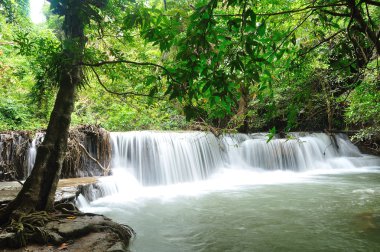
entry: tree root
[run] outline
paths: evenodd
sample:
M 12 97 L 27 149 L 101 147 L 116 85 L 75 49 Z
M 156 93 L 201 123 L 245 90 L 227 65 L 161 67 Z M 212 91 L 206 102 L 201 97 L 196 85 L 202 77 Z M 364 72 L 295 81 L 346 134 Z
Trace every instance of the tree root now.
M 60 203 L 55 206 L 55 212 L 48 213 L 44 211 L 34 212 L 28 214 L 22 213 L 14 213 L 11 222 L 3 230 L 0 235 L 0 248 L 20 248 L 32 244 L 50 244 L 59 245 L 65 242 L 83 237 L 93 233 L 109 233 L 114 235 L 126 246 L 128 246 L 130 239 L 135 236 L 135 232 L 131 227 L 113 222 L 108 218 L 101 215 L 84 213 L 80 212 L 72 202 L 67 203 Z
M 7 243 L 8 243 L 10 247 L 22 247 L 28 244 L 28 242 L 36 240 L 41 240 L 46 244 L 49 240 L 49 235 L 43 228 L 48 222 L 53 220 L 54 218 L 45 211 L 38 212 L 34 212 L 29 214 L 21 213 L 15 213 L 14 218 L 11 219 L 11 223 L 5 228 L 5 231 L 11 234 L 13 233 L 13 239 L 8 239 Z
M 60 203 L 55 205 L 54 208 L 57 213 L 55 216 L 58 217 L 62 218 L 76 216 L 103 216 L 101 215 L 90 213 L 84 213 L 79 210 L 73 202 L 66 202 L 64 203 Z

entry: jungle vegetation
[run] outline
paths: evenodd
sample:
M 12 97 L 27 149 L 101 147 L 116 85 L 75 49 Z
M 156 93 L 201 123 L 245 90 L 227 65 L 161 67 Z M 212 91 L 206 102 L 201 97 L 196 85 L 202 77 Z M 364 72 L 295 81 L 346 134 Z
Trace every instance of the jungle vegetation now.
M 46 24 L 33 25 L 28 16 L 28 1 L 0 0 L 0 130 L 48 128 L 45 139 L 39 148 L 34 169 L 17 198 L 0 211 L 0 221 L 5 223 L 14 212 L 31 212 L 51 209 L 66 146 L 69 126 L 73 124 L 99 124 L 110 130 L 155 129 L 213 129 L 244 132 L 267 131 L 271 133 L 306 130 L 311 131 L 330 131 L 355 130 L 357 139 L 378 139 L 380 134 L 380 81 L 379 63 L 380 45 L 380 2 L 375 0 L 172 0 L 51 0 L 46 3 Z
M 91 9 L 99 15 L 86 27 L 87 44 L 85 52 L 88 62 L 131 61 L 120 64 L 113 63 L 86 67 L 86 82 L 76 98 L 73 124 L 99 124 L 109 130 L 170 129 L 187 129 L 203 125 L 246 132 L 265 131 L 275 128 L 277 132 L 303 130 L 358 130 L 359 138 L 373 138 L 379 135 L 379 68 L 378 63 L 380 10 L 378 1 L 201 1 L 192 0 L 170 1 L 152 0 L 148 1 L 108 1 L 107 11 L 101 14 L 99 9 Z M 28 1 L 3 1 L 0 6 L 0 86 L 2 95 L 0 99 L 0 130 L 46 128 L 57 90 L 54 78 L 58 50 L 63 36 L 61 26 L 64 19 L 51 10 L 47 1 L 45 8 L 46 24 L 32 25 L 28 15 Z

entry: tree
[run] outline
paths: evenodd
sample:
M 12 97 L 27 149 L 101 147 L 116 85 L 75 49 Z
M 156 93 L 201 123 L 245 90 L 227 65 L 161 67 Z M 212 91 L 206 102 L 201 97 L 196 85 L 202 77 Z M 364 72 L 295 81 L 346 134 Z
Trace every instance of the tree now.
M 311 76 L 305 78 L 316 80 L 309 83 L 315 86 L 314 98 L 320 91 L 325 94 L 318 99 L 324 104 L 321 111 L 326 115 L 326 125 L 320 126 L 331 130 L 336 127 L 334 120 L 335 115 L 343 112 L 338 107 L 344 104 L 342 96 L 346 95 L 360 83 L 363 71 L 370 62 L 378 57 L 379 33 L 379 2 L 375 1 L 311 1 L 307 0 L 297 1 L 259 1 L 231 0 L 223 1 L 212 0 L 208 1 L 197 1 L 194 10 L 188 19 L 186 29 L 167 21 L 170 17 L 160 17 L 161 25 L 150 27 L 142 26 L 143 33 L 147 39 L 159 44 L 162 51 L 173 51 L 175 56 L 167 66 L 176 76 L 178 83 L 170 83 L 167 92 L 173 98 L 178 98 L 182 101 L 185 111 L 189 116 L 198 120 L 206 119 L 210 123 L 235 128 L 243 123 L 242 131 L 248 129 L 247 120 L 249 112 L 256 110 L 260 117 L 268 117 L 267 123 L 288 130 L 293 127 L 291 123 L 286 123 L 286 119 L 293 118 L 294 122 L 299 116 L 303 106 L 289 106 L 286 102 L 281 105 L 287 107 L 288 116 L 280 114 L 278 110 L 282 110 L 277 99 L 279 90 L 293 89 L 298 93 L 301 86 L 295 86 L 290 81 L 295 76 L 306 76 L 301 72 L 311 63 L 315 64 Z M 161 32 L 169 27 L 177 29 L 174 37 Z M 292 93 L 295 97 L 299 97 L 298 101 L 305 104 L 300 95 Z M 170 44 L 162 37 L 167 37 L 169 41 L 177 41 Z M 321 78 L 315 78 L 322 72 Z M 285 101 L 293 98 L 289 95 Z M 262 107 L 265 113 L 259 112 Z M 234 120 L 241 115 L 240 120 Z
M 36 160 L 32 173 L 28 178 L 17 197 L 6 206 L 0 210 L 0 222 L 3 223 L 7 222 L 12 214 L 23 213 L 28 213 L 33 211 L 52 210 L 53 206 L 55 193 L 67 144 L 68 132 L 71 119 L 71 114 L 74 108 L 74 101 L 77 88 L 84 83 L 83 69 L 80 64 L 83 60 L 86 41 L 84 32 L 85 26 L 90 22 L 91 18 L 86 11 L 103 7 L 106 2 L 92 0 L 82 1 L 68 0 L 56 1 L 52 0 L 51 3 L 53 11 L 64 17 L 63 29 L 65 37 L 62 43 L 62 51 L 60 55 L 61 59 L 57 74 L 57 84 L 59 88 L 56 98 L 55 104 L 51 115 L 44 141 L 38 149 Z
M 27 179 L 17 197 L 6 206 L 0 210 L 0 223 L 6 223 L 11 216 L 38 211 L 46 211 L 53 210 L 54 197 L 67 145 L 68 132 L 71 121 L 71 115 L 74 109 L 74 105 L 77 89 L 84 86 L 89 77 L 84 72 L 84 67 L 91 69 L 97 81 L 109 92 L 123 95 L 144 96 L 152 97 L 154 94 L 148 94 L 129 92 L 120 93 L 109 90 L 100 79 L 95 67 L 110 66 L 109 70 L 112 75 L 112 66 L 118 65 L 129 64 L 140 66 L 148 66 L 168 72 L 165 68 L 157 64 L 148 62 L 135 62 L 122 58 L 123 54 L 116 48 L 106 47 L 107 53 L 100 48 L 93 47 L 85 49 L 89 39 L 85 35 L 85 29 L 98 33 L 104 40 L 103 30 L 105 25 L 107 30 L 128 33 L 128 30 L 122 30 L 123 25 L 119 23 L 128 21 L 121 13 L 132 1 L 112 1 L 113 7 L 107 0 L 87 0 L 83 1 L 69 0 L 51 0 L 51 8 L 54 13 L 64 17 L 62 26 L 63 34 L 60 51 L 53 50 L 45 57 L 50 57 L 50 64 L 46 66 L 44 79 L 57 84 L 58 90 L 44 140 L 38 149 L 35 164 L 31 174 Z M 22 43 L 21 49 L 25 51 L 30 47 L 32 43 Z M 102 8 L 106 14 L 100 15 Z M 100 23 L 108 17 L 108 22 Z M 118 74 L 118 77 L 123 77 L 123 74 Z M 152 82 L 150 77 L 147 82 Z M 112 58 L 118 60 L 108 60 Z
M 337 104 L 342 103 L 342 95 L 346 96 L 360 84 L 363 69 L 379 55 L 379 2 L 371 0 L 356 1 L 352 0 L 318 1 L 305 0 L 291 1 L 287 0 L 269 1 L 228 0 L 191 1 L 191 5 L 183 6 L 172 1 L 70 0 L 50 0 L 53 12 L 64 17 L 61 49 L 53 54 L 49 74 L 50 80 L 58 86 L 57 96 L 44 141 L 38 151 L 36 163 L 32 173 L 19 195 L 5 208 L 0 210 L 1 222 L 5 222 L 11 214 L 17 211 L 26 212 L 51 209 L 67 140 L 67 135 L 77 89 L 87 81 L 96 81 L 108 92 L 124 96 L 154 97 L 159 98 L 166 94 L 169 98 L 178 100 L 188 118 L 206 122 L 225 128 L 240 128 L 243 132 L 251 129 L 252 117 L 263 119 L 265 129 L 275 126 L 290 130 L 291 126 L 287 121 L 297 121 L 308 106 L 312 107 L 306 118 L 313 116 L 315 109 L 320 114 L 327 114 L 328 128 L 333 130 Z M 147 62 L 130 59 L 125 47 L 138 33 L 152 46 L 157 46 L 162 52 L 161 58 L 151 62 Z M 130 73 L 141 67 L 154 69 L 154 75 L 142 70 L 143 87 L 125 90 L 124 81 L 131 80 Z M 315 101 L 324 105 L 314 105 Z
M 12 23 L 16 21 L 19 16 L 24 17 L 28 16 L 29 14 L 29 0 L 21 0 L 17 1 L 7 0 L 0 0 L 0 15 L 3 11 L 6 17 L 7 21 L 7 22 Z

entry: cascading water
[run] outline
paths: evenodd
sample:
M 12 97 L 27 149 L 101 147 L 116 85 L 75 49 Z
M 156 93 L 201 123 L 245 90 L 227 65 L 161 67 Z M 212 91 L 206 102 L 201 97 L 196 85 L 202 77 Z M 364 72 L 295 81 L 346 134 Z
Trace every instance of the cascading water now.
M 113 152 L 113 156 L 112 163 L 114 168 L 123 168 L 129 170 L 143 185 L 170 184 L 189 181 L 201 180 L 206 178 L 217 168 L 223 165 L 219 142 L 213 135 L 195 132 L 191 133 L 175 133 L 153 132 L 147 131 L 143 132 L 111 133 L 111 137 Z
M 27 157 L 27 175 L 28 177 L 31 173 L 35 162 L 37 150 L 37 146 L 43 141 L 44 137 L 44 133 L 42 133 L 38 132 L 32 141 L 32 142 L 28 150 Z
M 306 134 L 294 133 L 287 139 L 274 139 L 268 142 L 265 134 L 235 134 L 222 136 L 219 140 L 213 134 L 198 132 L 154 132 L 144 131 L 142 132 L 111 133 L 111 137 L 113 152 L 112 165 L 114 169 L 123 169 L 131 174 L 143 185 L 161 185 L 203 180 L 215 173 L 221 168 L 225 168 L 304 171 L 316 169 L 341 168 L 354 168 L 360 166 L 377 165 L 378 159 L 361 153 L 344 135 L 337 134 L 334 138 L 322 133 Z
M 77 198 L 77 204 L 82 211 L 104 214 L 119 222 L 132 226 L 137 231 L 137 238 L 130 251 L 149 252 L 212 251 L 344 251 L 351 247 L 353 251 L 375 251 L 380 245 L 378 235 L 366 236 L 366 227 L 380 231 L 371 221 L 380 213 L 380 187 L 378 183 L 380 176 L 380 158 L 363 154 L 343 135 L 330 136 L 320 133 L 294 133 L 287 139 L 273 139 L 268 142 L 265 134 L 237 134 L 225 135 L 218 138 L 211 134 L 196 132 L 128 132 L 124 133 L 111 133 L 112 149 L 112 176 L 101 178 L 96 191 Z
M 199 190 L 206 188 L 220 189 L 233 185 L 270 183 L 293 181 L 298 177 L 321 172 L 332 172 L 342 170 L 354 170 L 359 167 L 380 166 L 380 159 L 373 156 L 361 154 L 357 147 L 353 145 L 345 135 L 339 133 L 333 137 L 323 133 L 291 133 L 288 139 L 273 139 L 267 143 L 267 135 L 262 133 L 248 134 L 231 134 L 222 136 L 218 138 L 209 133 L 199 132 L 162 132 L 142 131 L 138 132 L 111 133 L 112 150 L 112 172 L 114 176 L 103 178 L 100 186 L 105 193 L 103 195 L 120 193 L 127 194 L 132 198 L 139 197 L 139 195 L 129 195 L 133 192 L 144 192 L 145 197 L 152 192 L 148 192 L 152 186 L 170 186 L 163 190 L 171 190 L 170 185 L 182 184 L 182 189 L 177 188 L 172 190 L 187 190 L 184 184 L 195 187 Z M 195 185 L 190 183 L 204 183 Z M 190 191 L 195 192 L 194 187 Z
M 232 150 L 233 153 L 244 161 L 245 166 L 267 170 L 281 170 L 304 171 L 319 169 L 353 168 L 361 166 L 366 166 L 375 165 L 378 161 L 376 158 L 366 155 L 361 154 L 357 147 L 350 142 L 345 135 L 339 134 L 334 137 L 321 133 L 308 134 L 292 133 L 288 139 L 274 139 L 268 142 L 264 136 L 251 135 L 251 139 L 248 139 L 238 145 L 237 150 Z M 229 163 L 233 165 L 233 161 Z

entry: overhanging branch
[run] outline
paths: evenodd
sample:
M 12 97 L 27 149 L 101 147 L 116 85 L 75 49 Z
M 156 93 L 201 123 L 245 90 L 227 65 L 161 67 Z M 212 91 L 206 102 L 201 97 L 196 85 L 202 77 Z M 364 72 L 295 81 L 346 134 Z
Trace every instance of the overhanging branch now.
M 160 97 L 152 96 L 147 94 L 137 93 L 132 91 L 124 92 L 119 92 L 113 91 L 109 89 L 105 86 L 101 80 L 99 75 L 98 74 L 95 70 L 93 66 L 90 66 L 91 69 L 95 75 L 98 82 L 103 88 L 105 90 L 109 93 L 122 96 L 137 96 L 148 97 L 158 99 L 163 99 Z
M 317 44 L 310 48 L 305 52 L 300 55 L 300 56 L 304 56 L 309 53 L 313 50 L 320 46 L 322 44 L 329 41 L 330 40 L 336 36 L 344 31 L 344 29 L 343 29 L 341 30 L 340 30 L 326 38 L 317 43 Z
M 333 16 L 346 17 L 350 17 L 350 14 L 346 13 L 340 13 L 328 10 L 323 10 L 322 8 L 321 12 L 323 12 Z
M 97 67 L 105 65 L 117 64 L 121 64 L 121 63 L 134 65 L 141 66 L 147 66 L 156 67 L 162 69 L 166 74 L 172 82 L 179 84 L 181 84 L 181 83 L 175 80 L 172 75 L 170 71 L 166 68 L 164 66 L 149 62 L 139 62 L 127 60 L 123 60 L 119 59 L 121 60 L 107 61 L 102 61 L 95 63 L 91 63 L 81 62 L 80 65 L 85 66 L 93 67 Z
M 380 8 L 380 2 L 375 1 L 371 0 L 365 0 L 364 2 L 370 5 L 379 6 Z
M 275 48 L 271 54 L 266 58 L 268 59 L 270 57 L 280 49 L 286 41 L 298 28 L 302 26 L 307 19 L 313 14 L 314 10 L 309 13 L 309 14 L 304 17 L 302 21 L 295 26 L 287 35 L 282 41 L 279 46 Z
M 336 4 L 317 5 L 314 6 L 314 5 L 307 6 L 303 8 L 287 10 L 278 12 L 266 13 L 256 13 L 257 16 L 272 16 L 288 14 L 296 13 L 301 12 L 312 9 L 313 10 L 326 8 L 331 7 L 337 7 L 346 6 L 346 4 L 342 3 L 334 3 Z M 214 14 L 214 16 L 222 17 L 226 17 L 241 16 L 241 14 Z

